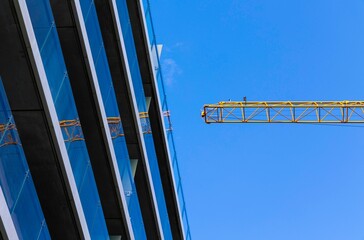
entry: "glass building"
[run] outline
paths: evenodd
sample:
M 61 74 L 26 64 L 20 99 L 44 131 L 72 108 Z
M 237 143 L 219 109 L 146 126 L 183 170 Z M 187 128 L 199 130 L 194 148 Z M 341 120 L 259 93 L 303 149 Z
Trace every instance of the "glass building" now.
M 0 239 L 191 239 L 190 231 L 171 126 L 170 117 L 159 59 L 159 49 L 154 32 L 149 0 L 5 0 L 0 2 L 0 194 Z

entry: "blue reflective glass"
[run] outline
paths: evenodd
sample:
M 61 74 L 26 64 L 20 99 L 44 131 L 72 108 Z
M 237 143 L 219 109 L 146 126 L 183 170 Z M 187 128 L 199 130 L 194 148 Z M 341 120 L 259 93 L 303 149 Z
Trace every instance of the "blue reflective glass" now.
M 50 7 L 48 4 L 44 4 L 40 1 L 27 1 L 27 6 L 30 11 L 32 11 L 32 21 L 37 23 L 36 27 L 33 26 L 34 31 L 37 37 L 37 42 L 40 49 L 41 51 L 43 48 L 44 44 L 48 38 L 51 32 L 52 28 L 55 24 Z M 34 10 L 39 9 L 36 11 Z
M 68 142 L 69 146 L 68 150 L 69 158 L 72 159 L 78 158 L 78 161 L 71 161 L 71 166 L 73 170 L 74 174 L 75 181 L 79 191 L 81 190 L 82 186 L 85 176 L 90 164 L 87 153 L 84 152 L 84 146 L 82 141 L 76 141 L 72 142 Z
M 81 7 L 83 14 L 86 27 L 87 33 L 89 40 L 91 50 L 94 61 L 96 62 L 98 58 L 98 56 L 103 45 L 101 32 L 99 26 L 95 7 L 93 2 L 90 2 L 88 7 L 87 5 L 87 7 L 83 4 L 81 5 L 85 7 Z M 85 1 L 84 0 L 82 0 L 81 3 Z
M 146 235 L 135 185 L 131 171 L 130 161 L 128 153 L 121 120 L 111 76 L 104 46 L 95 8 L 93 1 L 87 0 L 81 0 L 81 7 L 92 54 L 99 85 L 106 114 L 109 123 L 109 127 L 121 179 L 125 194 L 132 227 L 136 239 L 146 239 Z
M 104 47 L 102 45 L 102 48 L 100 48 L 100 53 L 96 62 L 95 63 L 96 70 L 99 82 L 100 89 L 107 117 L 116 117 L 120 115 L 119 112 L 116 100 L 115 92 L 113 86 L 110 73 L 108 64 Z
M 121 136 L 123 137 L 114 138 L 113 141 L 115 151 L 118 162 L 118 166 L 120 173 L 128 207 L 130 218 L 134 233 L 136 239 L 146 239 L 146 235 L 142 216 L 135 184 L 131 170 L 129 157 L 127 151 L 125 137 Z
M 139 67 L 137 55 L 130 21 L 126 1 L 124 0 L 117 0 L 116 2 L 118 10 L 126 51 L 130 71 L 138 109 L 140 113 L 147 112 L 146 100 L 143 87 L 143 83 Z M 163 232 L 165 239 L 172 239 L 171 229 L 162 186 L 159 170 L 157 157 L 155 153 L 154 143 L 148 118 L 141 118 L 142 130 L 144 134 L 144 139 L 146 146 L 149 163 L 157 202 Z
M 0 78 L 0 186 L 3 190 L 6 201 L 19 238 L 24 239 L 50 239 L 50 237 L 45 221 L 40 205 L 26 160 L 17 130 L 6 96 L 6 94 Z
M 163 231 L 165 239 L 173 239 L 172 236 L 169 219 L 166 205 L 165 201 L 163 188 L 161 180 L 160 175 L 157 156 L 156 156 L 152 134 L 145 134 L 144 137 L 147 152 L 149 163 L 151 173 L 153 181 L 154 188 L 157 201 L 158 208 Z
M 147 112 L 145 101 L 145 97 L 143 87 L 142 80 L 139 68 L 136 50 L 134 42 L 130 20 L 126 2 L 125 0 L 117 0 L 116 3 L 119 14 L 122 32 L 126 50 L 127 57 L 134 89 L 135 95 L 137 102 L 139 112 Z
M 167 102 L 164 84 L 163 79 L 162 69 L 159 60 L 159 55 L 157 49 L 156 40 L 151 12 L 150 8 L 150 4 L 149 0 L 143 0 L 142 2 L 144 10 L 150 44 L 150 48 L 152 52 L 152 55 L 155 55 L 154 63 L 156 71 L 156 79 L 159 92 L 160 99 L 163 111 L 167 111 L 169 110 Z M 189 226 L 184 197 L 180 175 L 175 147 L 174 141 L 173 134 L 170 128 L 170 120 L 169 114 L 165 120 L 165 128 L 167 132 L 170 154 L 172 158 L 172 163 L 173 171 L 175 178 L 175 189 L 180 189 L 177 192 L 180 205 L 180 213 L 182 217 L 186 239 L 191 239 L 190 227 Z
M 57 32 L 49 3 L 47 0 L 28 0 L 27 5 L 41 55 L 42 60 L 45 70 L 58 117 L 67 149 L 73 173 L 75 177 L 76 183 L 89 231 L 93 239 L 108 239 L 108 234 L 104 217 L 99 203 L 100 201 L 89 158 L 81 127 L 72 92 Z M 44 26 L 48 27 L 48 30 L 43 30 Z

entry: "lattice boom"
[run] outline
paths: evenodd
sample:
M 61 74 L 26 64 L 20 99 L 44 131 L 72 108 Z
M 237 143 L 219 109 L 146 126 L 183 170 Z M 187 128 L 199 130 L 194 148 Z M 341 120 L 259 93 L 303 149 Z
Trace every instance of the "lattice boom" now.
M 204 119 L 206 123 L 364 123 L 364 101 L 310 101 L 262 102 L 254 102 L 250 101 L 238 102 L 232 102 L 220 102 L 216 104 L 208 104 L 204 105 L 201 115 Z

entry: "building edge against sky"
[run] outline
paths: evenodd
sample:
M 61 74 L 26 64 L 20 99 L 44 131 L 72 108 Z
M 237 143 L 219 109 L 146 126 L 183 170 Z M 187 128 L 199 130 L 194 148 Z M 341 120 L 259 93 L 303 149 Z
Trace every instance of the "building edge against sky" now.
M 191 239 L 190 231 L 168 108 L 159 59 L 159 54 L 152 21 L 149 0 L 6 0 L 1 2 L 0 19 L 0 75 L 2 82 L 0 90 L 0 203 L 7 203 L 0 206 L 0 239 Z

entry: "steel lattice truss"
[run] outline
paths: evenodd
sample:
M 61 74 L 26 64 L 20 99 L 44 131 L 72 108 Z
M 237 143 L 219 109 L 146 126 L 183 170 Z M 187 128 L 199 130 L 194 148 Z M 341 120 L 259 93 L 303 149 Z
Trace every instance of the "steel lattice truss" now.
M 84 137 L 79 119 L 74 119 L 72 120 L 64 120 L 60 121 L 60 125 L 64 139 L 65 142 L 84 141 Z
M 251 102 L 253 101 L 234 102 L 228 101 L 230 102 L 220 102 L 216 104 L 208 104 L 204 105 L 201 115 L 204 119 L 206 123 L 364 123 L 364 101 L 306 101 L 292 101 L 280 102 L 276 101 L 266 102 Z
M 10 145 L 17 145 L 21 146 L 20 140 L 17 131 L 17 129 L 14 123 L 10 122 L 6 124 L 0 124 L 0 147 L 2 147 Z
M 64 120 L 60 121 L 60 125 L 63 135 L 65 142 L 84 141 L 84 137 L 81 126 L 81 123 L 79 119 L 72 119 L 70 120 Z M 112 139 L 124 136 L 121 119 L 118 115 L 117 117 L 108 117 L 107 120 Z M 152 132 L 150 124 L 148 112 L 140 112 L 139 115 L 140 120 L 143 134 L 151 134 Z M 170 118 L 170 111 L 166 111 L 162 114 L 167 119 L 166 123 L 167 127 L 166 126 L 166 131 L 172 131 L 172 128 Z M 0 124 L 0 134 L 6 130 L 5 127 L 12 129 L 16 126 L 10 125 Z M 7 144 L 10 144 L 10 138 L 9 136 Z M 0 147 L 2 146 L 0 140 Z M 3 136 L 1 139 L 2 140 Z

